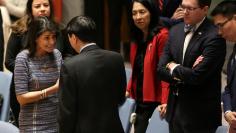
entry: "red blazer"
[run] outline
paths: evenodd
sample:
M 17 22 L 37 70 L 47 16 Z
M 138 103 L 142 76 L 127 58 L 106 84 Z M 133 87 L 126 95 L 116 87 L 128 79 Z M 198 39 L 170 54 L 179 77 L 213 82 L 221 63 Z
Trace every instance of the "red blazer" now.
M 161 56 L 163 49 L 164 46 L 168 37 L 168 29 L 164 28 L 155 36 L 154 36 L 152 41 L 148 43 L 145 56 L 144 59 L 144 65 L 143 90 L 143 101 L 146 102 L 156 102 L 167 103 L 167 101 L 169 90 L 169 84 L 165 82 L 160 80 L 157 75 L 157 68 L 160 56 Z M 127 90 L 129 93 L 131 98 L 137 99 L 136 98 L 136 85 L 137 77 L 133 77 L 133 73 L 132 75 L 127 86 Z M 130 60 L 132 68 L 134 68 L 134 62 L 137 50 L 137 44 L 133 43 L 131 44 L 130 53 Z

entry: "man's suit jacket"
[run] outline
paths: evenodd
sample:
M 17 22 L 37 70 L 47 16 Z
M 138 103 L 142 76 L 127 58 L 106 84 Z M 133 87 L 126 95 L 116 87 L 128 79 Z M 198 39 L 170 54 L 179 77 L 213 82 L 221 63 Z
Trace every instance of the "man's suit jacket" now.
M 161 79 L 171 83 L 166 116 L 168 121 L 170 122 L 173 116 L 174 111 L 179 113 L 175 114 L 181 116 L 182 120 L 186 125 L 184 126 L 192 127 L 215 127 L 221 124 L 221 97 L 221 72 L 225 57 L 226 51 L 226 47 L 225 40 L 218 35 L 217 34 L 217 29 L 207 18 L 203 22 L 195 32 L 187 47 L 183 63 L 182 64 L 183 52 L 183 48 L 185 35 L 184 30 L 184 23 L 178 24 L 171 29 L 170 33 L 169 38 L 165 46 L 163 54 L 160 60 L 158 69 Z M 180 65 L 176 67 L 173 71 L 172 76 L 166 68 L 166 64 L 172 61 Z M 204 58 L 202 62 L 196 66 L 197 67 L 192 68 L 195 61 L 201 54 Z M 173 93 L 173 92 L 177 85 L 179 89 L 177 98 Z M 182 83 L 177 84 L 175 79 L 180 79 Z M 179 107 L 176 110 L 176 105 Z
M 234 47 L 234 50 L 228 62 L 227 71 L 227 84 L 225 88 L 225 90 L 222 96 L 223 102 L 224 111 L 229 111 L 227 110 L 236 111 L 236 79 L 235 81 L 236 75 L 236 63 L 233 63 L 234 57 L 235 59 L 235 54 L 234 54 L 236 51 L 236 44 Z
M 80 54 L 73 57 L 63 64 L 62 68 L 60 80 L 59 103 L 59 112 L 58 116 L 59 124 L 59 132 L 64 133 L 120 133 L 124 132 L 122 126 L 119 116 L 118 109 L 118 105 L 122 104 L 125 100 L 126 77 L 123 59 L 121 55 L 117 53 L 100 49 L 97 45 L 92 45 L 84 48 Z

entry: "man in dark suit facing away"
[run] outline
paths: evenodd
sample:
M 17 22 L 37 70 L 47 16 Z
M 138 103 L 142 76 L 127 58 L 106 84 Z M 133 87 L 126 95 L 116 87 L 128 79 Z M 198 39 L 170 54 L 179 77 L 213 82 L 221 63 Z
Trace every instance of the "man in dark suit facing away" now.
M 122 104 L 125 100 L 126 77 L 124 64 L 122 56 L 118 53 L 105 50 L 98 47 L 95 42 L 96 34 L 96 26 L 93 20 L 84 16 L 77 16 L 69 22 L 66 28 L 71 45 L 78 54 L 65 62 L 62 67 L 60 79 L 59 104 L 59 114 L 58 112 L 59 130 L 60 133 L 120 133 L 124 132 L 119 116 L 118 109 L 118 105 Z
M 225 117 L 230 126 L 230 132 L 228 133 L 236 133 L 236 70 L 236 60 L 235 56 L 236 50 L 236 46 L 234 43 L 234 48 L 232 53 L 229 59 L 227 67 L 227 86 L 226 84 L 225 90 L 222 96 L 223 102 L 223 106 Z M 217 27 L 218 25 L 218 33 L 223 37 L 226 39 L 235 43 L 236 41 L 236 1 L 230 0 L 232 1 L 224 1 L 217 5 L 211 14 L 213 17 L 214 22 Z
M 183 0 L 181 6 L 184 11 L 184 22 L 173 26 L 169 34 L 169 38 L 163 52 L 163 54 L 160 60 L 158 69 L 161 79 L 170 83 L 170 91 L 167 104 L 166 118 L 169 123 L 171 133 L 214 133 L 219 125 L 221 125 L 221 72 L 225 57 L 226 49 L 225 40 L 218 35 L 216 26 L 208 20 L 207 15 L 211 2 L 211 0 Z

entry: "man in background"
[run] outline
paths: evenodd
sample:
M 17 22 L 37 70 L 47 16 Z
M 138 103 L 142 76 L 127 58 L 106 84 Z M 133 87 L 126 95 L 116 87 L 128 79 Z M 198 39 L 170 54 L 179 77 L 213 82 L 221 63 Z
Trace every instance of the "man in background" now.
M 236 46 L 234 43 L 234 48 L 232 53 L 229 59 L 227 67 L 227 84 L 225 88 L 225 90 L 222 96 L 223 101 L 223 105 L 224 115 L 226 120 L 229 124 L 230 125 L 230 129 L 229 133 L 236 133 L 236 70 L 235 72 L 236 67 L 235 60 Z M 213 18 L 215 24 L 218 28 L 218 33 L 224 38 L 235 43 L 236 41 L 236 1 L 231 0 L 229 1 L 224 1 L 218 4 L 212 12 L 211 14 Z
M 167 104 L 166 118 L 169 123 L 170 129 L 170 133 L 214 133 L 219 125 L 221 125 L 221 72 L 225 57 L 226 49 L 225 40 L 218 35 L 217 29 L 211 21 L 206 17 L 211 4 L 211 0 L 183 0 L 181 6 L 184 12 L 184 22 L 176 25 L 172 27 L 169 33 L 169 38 L 159 62 L 158 71 L 161 79 L 170 83 L 170 91 Z

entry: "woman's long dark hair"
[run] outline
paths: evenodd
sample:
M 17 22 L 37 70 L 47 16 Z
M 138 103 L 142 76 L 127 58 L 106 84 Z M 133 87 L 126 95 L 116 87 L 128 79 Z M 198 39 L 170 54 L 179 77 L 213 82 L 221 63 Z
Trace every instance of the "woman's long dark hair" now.
M 131 9 L 132 11 L 134 2 L 137 2 L 142 4 L 150 13 L 150 23 L 148 27 L 148 35 L 146 41 L 150 41 L 160 30 L 163 27 L 161 23 L 160 22 L 159 15 L 160 17 L 160 11 L 155 2 L 155 0 L 133 0 L 132 4 L 131 5 Z M 131 35 L 132 41 L 135 41 L 137 43 L 143 42 L 143 33 L 139 28 L 135 26 L 133 19 L 132 18 L 131 25 Z
M 36 52 L 36 45 L 37 47 L 36 41 L 39 36 L 43 33 L 47 31 L 55 32 L 57 35 L 58 31 L 58 28 L 54 21 L 51 20 L 46 17 L 45 17 L 41 16 L 43 17 L 38 17 L 36 18 L 30 23 L 29 28 L 27 33 L 26 42 L 26 47 L 29 51 L 29 57 L 34 57 Z

